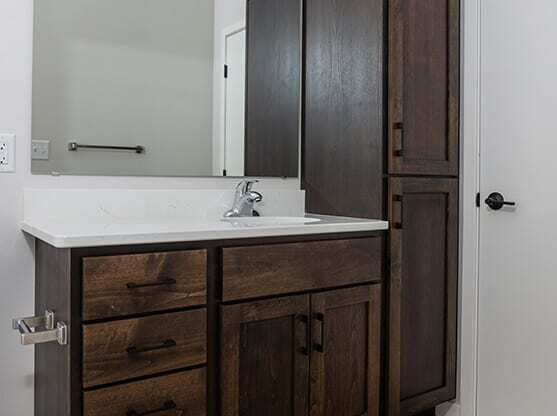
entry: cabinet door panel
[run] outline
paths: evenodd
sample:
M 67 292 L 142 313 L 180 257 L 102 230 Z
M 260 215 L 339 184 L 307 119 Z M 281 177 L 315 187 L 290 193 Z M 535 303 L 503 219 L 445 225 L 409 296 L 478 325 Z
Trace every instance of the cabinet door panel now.
M 380 346 L 380 311 L 381 285 L 374 285 L 326 292 L 312 296 L 312 341 L 313 345 L 311 361 L 310 416 L 358 416 L 362 415 L 375 416 L 379 415 Z
M 436 175 L 458 175 L 459 97 L 459 0 L 390 0 L 389 71 L 389 173 Z
M 383 60 L 383 33 L 384 29 L 383 0 L 306 0 L 305 5 L 306 23 L 304 134 L 304 173 L 303 184 L 306 191 L 307 212 L 368 218 L 383 218 L 382 195 L 384 113 Z
M 391 357 L 390 362 L 389 405 L 390 415 L 412 415 L 454 398 L 456 386 L 456 330 L 458 255 L 458 181 L 454 179 L 435 179 L 391 178 L 390 183 L 390 216 L 393 227 L 391 231 L 390 344 Z
M 221 415 L 226 416 L 289 416 L 306 416 L 308 409 L 307 399 L 309 371 L 308 339 L 309 333 L 309 296 L 294 296 L 292 297 L 222 307 L 221 361 L 222 377 L 222 404 Z

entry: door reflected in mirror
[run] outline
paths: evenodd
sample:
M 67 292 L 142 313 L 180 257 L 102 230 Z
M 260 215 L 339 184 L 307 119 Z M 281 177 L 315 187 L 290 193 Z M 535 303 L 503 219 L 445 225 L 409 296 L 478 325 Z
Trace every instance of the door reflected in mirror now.
M 132 0 L 35 0 L 32 139 L 32 172 L 36 174 L 177 176 L 234 176 L 297 177 L 299 169 L 301 65 L 301 0 L 160 0 L 151 2 Z

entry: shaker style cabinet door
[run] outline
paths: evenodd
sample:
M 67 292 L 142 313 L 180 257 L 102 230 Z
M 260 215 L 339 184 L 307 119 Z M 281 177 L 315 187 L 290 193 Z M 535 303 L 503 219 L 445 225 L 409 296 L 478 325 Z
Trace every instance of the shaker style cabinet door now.
M 413 415 L 455 398 L 456 386 L 458 251 L 458 179 L 391 178 L 389 184 L 391 234 L 390 238 L 391 276 L 390 282 L 389 331 L 388 416 Z
M 379 416 L 380 362 L 380 317 L 381 285 L 373 285 L 320 293 L 312 296 L 312 340 L 310 402 L 310 416 Z
M 309 356 L 309 295 L 302 295 L 222 307 L 221 360 L 221 416 L 307 416 L 308 410 Z
M 389 98 L 388 151 L 389 173 L 393 174 L 458 176 L 459 96 L 459 0 L 389 0 Z

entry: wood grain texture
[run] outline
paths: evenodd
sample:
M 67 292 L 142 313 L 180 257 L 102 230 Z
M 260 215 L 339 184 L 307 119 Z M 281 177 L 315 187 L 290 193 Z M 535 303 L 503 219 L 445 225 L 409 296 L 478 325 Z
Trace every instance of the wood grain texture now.
M 441 175 L 454 176 L 458 175 L 459 121 L 459 53 L 460 34 L 459 25 L 459 0 L 389 0 L 389 152 L 389 173 L 419 175 Z M 396 128 L 397 123 L 402 123 L 402 128 Z
M 323 352 L 313 347 L 311 358 L 310 416 L 352 416 L 356 415 L 379 416 L 380 406 L 381 360 L 381 342 L 380 338 L 381 318 L 381 285 L 374 285 L 326 292 L 312 295 L 312 344 L 323 346 Z M 316 314 L 323 314 L 323 321 L 315 319 Z
M 301 76 L 301 0 L 247 0 L 247 67 L 246 112 L 245 170 L 247 176 L 298 177 L 299 156 Z
M 207 259 L 206 250 L 187 251 L 123 255 L 119 256 L 95 257 L 83 257 L 83 320 L 89 320 L 121 316 L 206 304 L 206 279 Z M 127 283 L 144 284 L 160 283 L 166 279 L 174 279 L 176 284 L 131 289 L 127 287 Z
M 383 218 L 382 194 L 383 190 L 384 93 L 383 68 L 384 11 L 383 0 L 306 0 L 306 38 L 303 158 L 303 186 L 306 192 L 306 212 L 367 218 Z
M 160 408 L 168 401 L 176 402 L 177 409 L 173 411 L 159 412 L 157 414 L 188 416 L 206 416 L 206 370 L 202 368 L 145 380 L 91 391 L 84 392 L 84 416 L 126 416 L 126 412 L 133 410 L 141 414 Z
M 220 409 L 220 322 L 220 304 L 222 296 L 222 287 L 221 283 L 222 279 L 221 250 L 216 248 L 208 248 L 208 266 L 207 293 L 208 297 L 207 304 L 207 318 L 208 322 L 207 329 L 207 412 L 208 416 L 218 416 Z
M 390 415 L 413 415 L 454 398 L 456 393 L 458 250 L 458 179 L 390 178 L 390 202 L 391 222 L 402 222 L 402 229 L 391 229 L 391 257 L 390 356 Z M 400 405 L 392 404 L 398 399 Z
M 309 333 L 307 323 L 299 321 L 299 316 L 309 316 L 309 296 L 303 295 L 222 307 L 221 350 L 221 386 L 222 396 L 221 416 L 258 416 L 262 415 L 275 416 L 307 416 L 308 408 L 309 357 L 299 350 L 307 346 Z
M 81 367 L 79 362 L 73 362 L 74 350 L 79 348 L 79 317 L 75 312 L 79 306 L 72 294 L 79 289 L 74 287 L 74 282 L 71 278 L 71 253 L 69 249 L 57 249 L 37 239 L 36 246 L 35 309 L 36 316 L 44 316 L 45 310 L 49 309 L 55 312 L 56 320 L 64 322 L 68 325 L 70 345 L 62 346 L 56 343 L 39 344 L 35 346 L 35 416 L 77 416 L 80 402 L 75 387 L 81 385 L 73 369 Z
M 382 238 L 357 239 L 284 244 L 229 248 L 223 249 L 223 300 L 227 301 L 281 294 L 346 285 L 365 282 L 380 281 L 382 276 Z
M 159 315 L 83 326 L 83 384 L 85 388 L 116 382 L 206 363 L 207 355 L 207 317 L 206 308 L 193 311 Z M 176 346 L 150 351 L 130 354 L 127 349 L 133 347 L 140 349 L 157 347 L 170 340 L 174 341 Z

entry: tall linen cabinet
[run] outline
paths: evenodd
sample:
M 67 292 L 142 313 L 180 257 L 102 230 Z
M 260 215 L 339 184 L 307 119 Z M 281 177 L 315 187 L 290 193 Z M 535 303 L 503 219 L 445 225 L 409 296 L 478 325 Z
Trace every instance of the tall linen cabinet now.
M 385 219 L 390 220 L 390 229 L 386 244 L 386 284 L 383 291 L 384 313 L 382 362 L 383 376 L 383 414 L 391 416 L 431 415 L 435 406 L 456 398 L 458 259 L 460 49 L 460 0 L 305 0 L 305 29 L 303 131 L 303 178 L 308 212 Z

